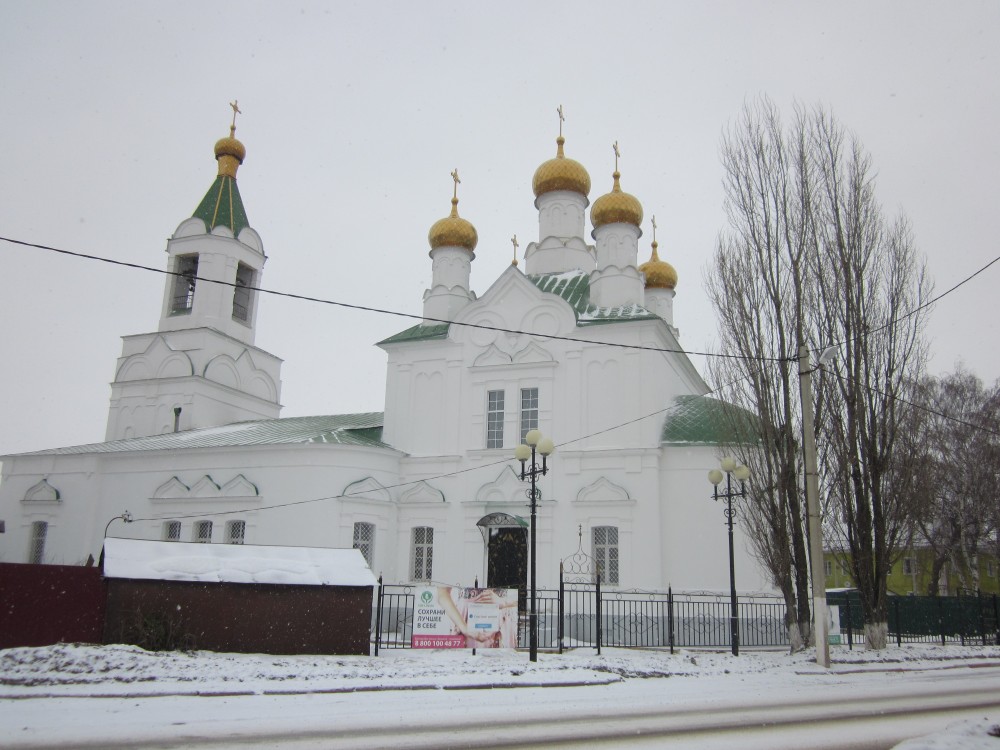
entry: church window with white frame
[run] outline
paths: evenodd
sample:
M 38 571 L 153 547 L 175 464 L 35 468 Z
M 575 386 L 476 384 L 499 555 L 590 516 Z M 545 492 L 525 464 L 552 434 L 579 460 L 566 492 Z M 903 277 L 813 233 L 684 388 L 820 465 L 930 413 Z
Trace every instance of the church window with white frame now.
M 618 528 L 613 526 L 597 526 L 592 529 L 592 549 L 597 569 L 601 576 L 601 582 L 610 585 L 619 585 L 619 549 Z
M 171 314 L 179 314 L 190 313 L 192 308 L 198 270 L 198 254 L 177 256 L 174 273 Z
M 182 522 L 174 520 L 176 521 L 166 521 L 163 525 L 163 540 L 166 541 L 178 542 L 181 540 Z
M 45 521 L 34 521 L 31 526 L 31 533 L 28 562 L 34 564 L 39 564 L 43 563 L 45 546 L 48 528 L 48 523 Z
M 364 522 L 355 522 L 353 529 L 353 548 L 360 550 L 369 567 L 373 567 L 375 535 L 375 524 Z
M 411 538 L 411 581 L 431 581 L 433 564 L 433 541 L 434 529 L 430 527 L 413 527 Z
M 237 270 L 234 292 L 232 317 L 236 320 L 243 322 L 249 322 L 251 314 L 251 308 L 253 300 L 254 270 L 248 265 L 240 263 Z
M 505 392 L 501 390 L 490 390 L 487 395 L 487 425 L 486 448 L 503 448 L 504 415 L 505 403 Z
M 212 539 L 212 534 L 213 522 L 211 521 L 203 520 L 195 522 L 193 529 L 193 541 L 200 543 L 211 543 Z
M 535 388 L 521 388 L 521 398 L 520 421 L 520 439 L 523 443 L 526 435 L 530 431 L 538 428 L 538 422 L 539 390 L 536 386 Z
M 225 540 L 227 544 L 236 544 L 240 545 L 244 544 L 246 528 L 246 522 L 242 520 L 234 520 L 226 522 L 226 533 Z

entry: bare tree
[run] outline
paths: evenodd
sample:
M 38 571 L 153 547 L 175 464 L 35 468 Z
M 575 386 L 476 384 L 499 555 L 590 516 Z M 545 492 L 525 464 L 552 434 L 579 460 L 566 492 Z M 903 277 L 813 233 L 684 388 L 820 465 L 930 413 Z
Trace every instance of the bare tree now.
M 768 99 L 746 105 L 740 121 L 725 134 L 721 148 L 729 230 L 721 234 L 707 286 L 719 318 L 722 350 L 739 357 L 714 360 L 709 373 L 716 384 L 733 384 L 723 390 L 727 400 L 759 416 L 759 444 L 750 450 L 735 447 L 753 474 L 748 501 L 741 507 L 741 520 L 758 555 L 782 593 L 786 607 L 786 622 L 793 651 L 811 641 L 808 569 L 799 446 L 795 438 L 798 419 L 798 377 L 796 363 L 784 357 L 804 336 L 804 310 L 808 296 L 806 275 L 809 233 L 803 229 L 809 222 L 811 184 L 805 120 L 800 110 L 787 136 L 778 111 Z
M 842 344 L 841 354 L 830 374 L 821 378 L 814 402 L 826 506 L 837 510 L 826 522 L 847 550 L 864 606 L 869 646 L 882 647 L 886 630 L 886 573 L 908 527 L 904 505 L 890 487 L 913 476 L 892 468 L 900 417 L 895 399 L 919 374 L 923 359 L 921 312 L 907 315 L 922 303 L 929 289 L 905 221 L 887 222 L 875 198 L 870 158 L 826 110 L 797 107 L 787 131 L 775 106 L 767 98 L 746 105 L 739 121 L 724 134 L 722 148 L 728 229 L 721 234 L 707 286 L 720 320 L 720 339 L 724 353 L 737 356 L 715 361 L 709 374 L 730 402 L 759 415 L 759 445 L 740 454 L 753 473 L 751 496 L 740 513 L 758 554 L 784 595 L 792 643 L 811 638 L 805 502 L 798 441 L 802 424 L 798 407 L 799 375 L 795 360 L 800 345 Z
M 907 531 L 910 515 L 908 477 L 894 470 L 894 457 L 903 417 L 901 402 L 908 385 L 918 379 L 926 358 L 922 335 L 925 313 L 920 308 L 931 292 L 924 265 L 917 256 L 906 220 L 887 221 L 875 197 L 873 168 L 868 153 L 826 112 L 816 109 L 811 119 L 811 147 L 817 178 L 813 212 L 818 264 L 820 334 L 825 342 L 841 344 L 842 353 L 819 383 L 829 405 L 825 419 L 818 421 L 826 505 L 836 511 L 830 526 L 849 553 L 853 576 L 864 610 L 866 643 L 869 648 L 885 648 L 888 616 L 886 579 Z
M 997 530 L 998 506 L 996 486 L 1000 464 L 1000 435 L 998 431 L 998 409 L 1000 405 L 1000 382 L 987 389 L 981 380 L 960 365 L 954 373 L 921 381 L 916 399 L 924 408 L 919 440 L 924 447 L 923 471 L 926 476 L 926 488 L 915 516 L 916 543 L 928 546 L 932 554 L 931 580 L 928 593 L 936 596 L 945 566 L 950 566 L 964 588 L 979 589 L 979 553 L 992 550 Z

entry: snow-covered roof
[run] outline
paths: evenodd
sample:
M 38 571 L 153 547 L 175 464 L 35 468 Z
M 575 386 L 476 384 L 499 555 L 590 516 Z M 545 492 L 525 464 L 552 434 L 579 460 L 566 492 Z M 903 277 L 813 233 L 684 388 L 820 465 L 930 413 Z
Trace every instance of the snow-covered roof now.
M 374 586 L 377 582 L 360 551 L 356 549 L 341 549 L 171 542 L 113 538 L 106 538 L 104 545 L 104 576 L 111 578 L 175 581 L 304 585 L 355 586 Z

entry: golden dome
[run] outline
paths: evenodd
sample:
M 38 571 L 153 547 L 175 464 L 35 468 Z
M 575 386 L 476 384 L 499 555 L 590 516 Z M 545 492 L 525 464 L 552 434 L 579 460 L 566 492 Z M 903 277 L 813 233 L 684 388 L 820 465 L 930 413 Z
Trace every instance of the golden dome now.
M 219 176 L 226 176 L 235 178 L 238 167 L 245 160 L 246 148 L 235 136 L 235 125 L 232 125 L 230 135 L 217 141 L 214 149 L 216 158 L 219 163 Z
M 541 164 L 535 171 L 532 182 L 532 187 L 536 198 L 543 194 L 558 190 L 567 190 L 580 193 L 586 197 L 589 193 L 591 188 L 591 179 L 585 168 L 578 161 L 564 157 L 563 145 L 565 140 L 561 134 L 557 139 L 557 156 Z
M 643 216 L 643 210 L 641 205 L 635 197 L 622 191 L 619 183 L 620 173 L 616 170 L 613 174 L 614 181 L 612 191 L 598 198 L 594 203 L 591 210 L 591 221 L 595 230 L 601 226 L 613 223 L 628 223 L 637 226 L 641 224 Z
M 677 283 L 677 273 L 673 266 L 659 258 L 657 250 L 658 244 L 654 239 L 652 243 L 652 254 L 650 260 L 640 265 L 638 270 L 645 275 L 645 289 L 653 288 L 674 289 Z
M 459 217 L 457 211 L 458 199 L 456 195 L 452 200 L 452 210 L 449 216 L 441 219 L 434 223 L 428 233 L 428 240 L 432 250 L 441 247 L 462 247 L 472 253 L 478 242 L 478 235 L 474 226 L 466 220 Z

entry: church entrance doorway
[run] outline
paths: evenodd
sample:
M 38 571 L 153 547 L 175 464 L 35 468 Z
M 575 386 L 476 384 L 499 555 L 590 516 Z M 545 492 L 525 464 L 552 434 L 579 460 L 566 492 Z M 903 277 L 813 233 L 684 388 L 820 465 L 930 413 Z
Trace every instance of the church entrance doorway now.
M 492 588 L 517 588 L 519 592 L 519 608 L 523 610 L 525 606 L 528 561 L 527 522 L 522 518 L 502 513 L 495 513 L 484 517 L 477 523 L 486 541 L 487 563 L 486 586 Z

